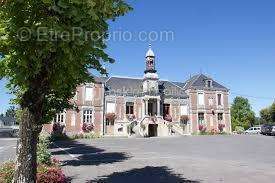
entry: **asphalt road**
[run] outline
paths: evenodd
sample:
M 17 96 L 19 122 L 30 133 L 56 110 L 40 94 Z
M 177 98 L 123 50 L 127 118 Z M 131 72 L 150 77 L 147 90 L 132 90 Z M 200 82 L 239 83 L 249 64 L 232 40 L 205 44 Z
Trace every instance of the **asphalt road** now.
M 59 142 L 51 149 L 54 156 L 62 161 L 62 167 L 68 177 L 75 183 L 90 182 L 140 183 L 179 182 L 207 182 L 211 183 L 215 182 L 242 183 L 271 183 L 275 182 L 275 137 L 257 136 L 244 136 L 194 136 L 186 137 L 134 139 L 107 138 L 94 140 L 81 140 L 69 142 Z M 15 157 L 15 151 L 16 139 L 6 138 L 0 138 L 0 163 Z
M 81 140 L 70 143 L 58 143 L 54 149 L 52 149 L 54 155 L 63 162 L 63 168 L 67 176 L 71 178 L 73 182 L 104 182 L 131 183 L 136 182 L 140 183 L 177 182 L 207 182 L 211 183 L 215 182 L 244 183 L 256 183 L 260 182 L 265 183 L 275 183 L 275 138 L 263 136 L 201 136 L 185 137 L 138 139 L 116 139 Z
M 0 137 L 0 164 L 4 162 L 9 160 L 13 160 L 15 156 L 16 150 L 16 144 L 17 140 L 16 138 L 12 138 Z

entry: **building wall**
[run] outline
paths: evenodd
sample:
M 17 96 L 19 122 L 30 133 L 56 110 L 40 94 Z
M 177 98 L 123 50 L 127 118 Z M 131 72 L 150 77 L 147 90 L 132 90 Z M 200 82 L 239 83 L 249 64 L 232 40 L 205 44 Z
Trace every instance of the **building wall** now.
M 213 129 L 218 130 L 218 113 L 223 113 L 223 120 L 219 122 L 222 123 L 226 126 L 224 130 L 229 133 L 231 133 L 231 129 L 230 108 L 228 100 L 229 94 L 230 93 L 223 91 L 200 90 L 190 89 L 185 92 L 188 94 L 190 102 L 190 118 L 192 125 L 192 131 L 196 133 L 196 132 L 200 131 L 198 129 L 199 124 L 198 123 L 198 113 L 204 113 L 205 125 L 207 126 L 207 130 L 209 131 Z M 198 100 L 198 93 L 204 93 L 204 105 L 199 105 Z M 217 94 L 222 94 L 222 106 L 218 106 L 217 98 Z M 212 103 L 211 105 L 211 101 L 212 99 Z
M 93 111 L 92 121 L 94 125 L 94 131 L 99 134 L 102 134 L 103 130 L 103 109 L 104 105 L 103 101 L 104 95 L 104 88 L 102 84 L 90 84 L 86 85 L 81 85 L 77 87 L 76 92 L 76 96 L 70 101 L 78 107 L 78 110 L 76 110 L 70 109 L 66 111 L 65 118 L 64 117 L 65 130 L 67 134 L 74 134 L 78 133 L 82 131 L 83 119 L 83 112 L 85 109 L 89 109 Z M 86 101 L 85 98 L 86 93 L 85 92 L 85 88 L 87 87 L 91 87 L 92 89 L 92 96 L 93 96 L 91 101 Z M 44 125 L 43 130 L 49 133 L 52 131 L 52 124 L 46 124 L 48 125 Z
M 66 133 L 71 134 L 79 133 L 82 131 L 83 119 L 83 111 L 90 108 L 93 112 L 93 122 L 95 126 L 95 132 L 100 134 L 106 133 L 110 135 L 115 135 L 122 136 L 127 135 L 127 126 L 129 122 L 126 117 L 126 102 L 134 102 L 134 114 L 139 122 L 144 116 L 144 102 L 142 98 L 121 96 L 106 96 L 106 102 L 111 101 L 115 103 L 115 112 L 117 116 L 114 126 L 105 127 L 104 123 L 105 121 L 103 112 L 106 110 L 106 103 L 104 105 L 104 86 L 101 84 L 92 84 L 90 85 L 82 85 L 77 87 L 77 96 L 73 98 L 71 102 L 76 104 L 79 110 L 67 110 L 65 119 Z M 188 105 L 188 112 L 190 120 L 190 126 L 187 128 L 190 129 L 190 133 L 194 132 L 198 132 L 198 113 L 202 111 L 205 115 L 205 123 L 209 131 L 212 129 L 218 129 L 218 113 L 223 113 L 223 123 L 226 125 L 225 132 L 231 132 L 230 109 L 228 100 L 229 92 L 211 91 L 209 90 L 199 91 L 204 93 L 204 105 L 202 106 L 198 105 L 198 91 L 194 89 L 190 89 L 186 91 L 189 97 L 188 99 L 165 99 L 163 103 L 170 104 L 170 113 L 174 122 L 179 122 L 181 114 L 181 105 Z M 85 87 L 92 87 L 93 97 L 91 101 L 85 101 Z M 223 106 L 217 106 L 217 94 L 222 93 L 223 99 L 222 97 Z M 51 124 L 47 125 L 44 125 L 44 131 L 51 132 L 52 128 Z M 212 105 L 211 103 L 209 99 L 212 99 Z

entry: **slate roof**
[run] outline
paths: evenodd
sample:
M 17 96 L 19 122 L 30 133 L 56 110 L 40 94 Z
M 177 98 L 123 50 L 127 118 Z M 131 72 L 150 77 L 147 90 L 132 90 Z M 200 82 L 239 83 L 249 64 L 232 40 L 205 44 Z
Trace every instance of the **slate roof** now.
M 199 74 L 192 77 L 188 80 L 185 82 L 173 82 L 162 80 L 159 81 L 159 89 L 163 88 L 162 92 L 165 94 L 165 97 L 170 98 L 188 98 L 187 94 L 184 92 L 188 89 L 193 88 L 191 89 L 203 90 L 208 89 L 206 90 L 223 91 L 230 91 L 227 88 L 215 81 L 211 78 L 206 76 L 203 74 Z M 103 83 L 105 83 L 107 93 L 110 94 L 122 95 L 131 96 L 144 96 L 143 89 L 143 80 L 142 78 L 120 77 L 116 76 L 110 77 L 98 77 L 94 76 L 96 82 Z M 212 80 L 212 88 L 209 88 L 205 86 L 205 81 L 207 80 Z
M 107 88 L 110 93 L 129 95 L 129 96 L 133 95 L 134 96 L 140 96 L 144 95 L 143 90 L 143 79 L 141 78 L 114 77 L 110 77 L 106 82 L 105 84 Z M 160 89 L 163 88 L 163 92 L 167 98 L 188 98 L 187 94 L 184 92 L 183 88 L 180 87 L 171 82 L 167 81 L 159 80 L 159 85 Z
M 199 74 L 192 77 L 184 83 L 177 82 L 173 83 L 176 84 L 181 87 L 185 90 L 192 88 L 194 89 L 201 90 L 207 89 L 210 90 L 227 91 L 229 91 L 229 89 L 220 84 L 211 78 L 206 76 L 203 74 Z M 207 88 L 205 85 L 205 81 L 207 80 L 212 80 L 212 88 Z

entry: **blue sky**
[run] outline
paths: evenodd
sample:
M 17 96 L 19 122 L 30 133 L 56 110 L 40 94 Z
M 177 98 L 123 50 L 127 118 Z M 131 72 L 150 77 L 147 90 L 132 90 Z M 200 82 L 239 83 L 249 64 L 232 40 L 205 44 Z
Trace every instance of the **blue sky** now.
M 157 69 L 161 78 L 178 81 L 184 81 L 193 75 L 201 72 L 210 76 L 232 90 L 231 101 L 238 94 L 253 97 L 248 97 L 256 114 L 262 108 L 270 105 L 275 97 L 275 77 L 274 73 L 275 63 L 275 0 L 232 0 L 228 1 L 214 0 L 172 0 L 168 1 L 144 0 L 129 0 L 134 9 L 131 13 L 119 19 L 115 22 L 111 22 L 111 34 L 117 31 L 126 32 L 130 32 L 134 35 L 132 41 L 122 40 L 112 40 L 108 41 L 108 52 L 112 57 L 116 59 L 116 63 L 111 65 L 106 65 L 111 75 L 142 77 L 144 68 L 144 57 L 150 41 L 153 45 L 153 49 L 157 57 Z M 148 33 L 151 31 L 172 31 L 175 39 L 167 41 L 162 40 L 154 41 L 147 40 L 143 41 L 136 39 L 136 35 L 141 31 L 145 31 Z M 5 81 L 0 81 L 0 113 L 7 107 L 10 96 L 4 86 Z

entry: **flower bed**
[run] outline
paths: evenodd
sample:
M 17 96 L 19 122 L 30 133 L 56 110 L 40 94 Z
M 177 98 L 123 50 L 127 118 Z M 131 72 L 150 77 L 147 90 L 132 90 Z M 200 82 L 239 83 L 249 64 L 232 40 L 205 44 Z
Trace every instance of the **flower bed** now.
M 226 124 L 218 124 L 218 128 L 221 134 L 224 130 L 225 126 L 225 125 Z
M 200 134 L 204 135 L 202 134 L 206 134 L 207 128 L 207 127 L 203 125 L 199 125 L 199 128 Z
M 52 163 L 49 167 L 49 165 L 42 164 L 38 164 L 37 173 L 37 183 L 67 183 L 67 180 L 65 175 L 61 169 L 59 163 L 55 160 L 54 159 Z M 13 162 L 6 162 L 0 166 L 0 182 L 7 183 L 12 183 L 12 181 L 15 171 L 15 163 Z
M 107 113 L 106 116 L 106 120 L 108 120 L 108 121 L 113 123 L 116 119 L 117 117 L 115 113 Z
M 136 118 L 134 114 L 127 114 L 126 116 L 129 122 L 130 121 L 134 121 Z
M 83 123 L 82 127 L 82 131 L 85 133 L 89 133 L 93 131 L 94 127 L 94 125 L 92 124 Z
M 168 114 L 167 114 L 164 119 L 165 120 L 169 122 L 172 122 L 172 116 Z

